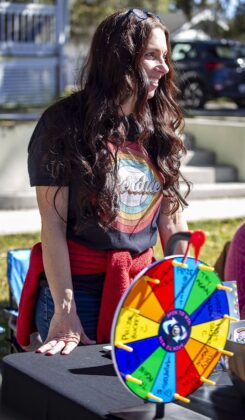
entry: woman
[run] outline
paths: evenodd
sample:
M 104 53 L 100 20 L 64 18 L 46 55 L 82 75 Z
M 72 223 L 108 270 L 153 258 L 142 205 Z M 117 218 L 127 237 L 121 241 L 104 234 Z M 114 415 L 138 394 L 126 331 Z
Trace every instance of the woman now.
M 22 296 L 17 333 L 17 338 L 22 345 L 27 345 L 28 341 L 22 334 L 30 317 L 25 312 L 31 301 L 35 308 L 35 321 L 44 343 L 37 351 L 51 355 L 70 353 L 79 343 L 90 344 L 109 341 L 112 318 L 118 301 L 136 274 L 153 260 L 152 249 L 159 233 L 163 249 L 169 237 L 175 232 L 186 230 L 187 226 L 182 214 L 182 208 L 186 203 L 178 191 L 180 158 L 185 151 L 183 144 L 177 133 L 182 125 L 182 117 L 175 100 L 176 89 L 173 82 L 169 33 L 158 17 L 138 9 L 115 12 L 100 24 L 93 37 L 90 53 L 81 75 L 81 90 L 53 105 L 42 116 L 33 134 L 29 147 L 29 170 L 31 185 L 36 186 L 37 199 L 42 221 L 42 254 L 38 248 L 36 259 L 32 260 Z M 38 276 L 39 286 L 38 296 L 32 279 Z M 183 254 L 184 248 L 180 242 L 177 251 Z M 27 296 L 31 288 L 34 292 L 28 302 Z
M 240 318 L 245 320 L 245 223 L 242 223 L 236 231 L 230 243 L 229 242 L 224 267 L 224 280 L 227 281 L 235 280 L 237 283 L 238 298 L 240 313 Z

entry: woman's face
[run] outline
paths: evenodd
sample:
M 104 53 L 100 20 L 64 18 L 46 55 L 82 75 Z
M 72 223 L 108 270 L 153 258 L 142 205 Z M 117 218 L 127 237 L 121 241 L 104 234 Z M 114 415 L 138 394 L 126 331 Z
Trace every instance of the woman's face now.
M 141 59 L 141 65 L 145 72 L 148 80 L 148 99 L 153 97 L 158 86 L 159 82 L 162 77 L 168 73 L 169 69 L 165 61 L 167 54 L 167 46 L 166 39 L 164 31 L 160 28 L 154 28 L 151 32 L 147 43 L 146 48 Z

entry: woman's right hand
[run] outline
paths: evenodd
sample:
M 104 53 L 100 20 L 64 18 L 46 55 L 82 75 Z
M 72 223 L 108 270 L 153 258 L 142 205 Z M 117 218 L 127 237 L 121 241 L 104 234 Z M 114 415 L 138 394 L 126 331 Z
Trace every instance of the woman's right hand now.
M 72 311 L 68 313 L 65 310 L 60 312 L 55 312 L 51 320 L 48 335 L 46 340 L 44 344 L 36 350 L 36 352 L 48 355 L 53 355 L 59 353 L 63 355 L 67 355 L 77 347 L 80 342 L 85 345 L 97 344 L 95 340 L 91 340 L 85 333 L 80 321 L 75 311 Z

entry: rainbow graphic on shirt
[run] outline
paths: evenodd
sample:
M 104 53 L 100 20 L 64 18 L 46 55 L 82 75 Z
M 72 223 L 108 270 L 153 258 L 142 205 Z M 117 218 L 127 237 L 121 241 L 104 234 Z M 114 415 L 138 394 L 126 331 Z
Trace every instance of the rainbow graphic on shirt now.
M 113 224 L 113 228 L 125 233 L 137 233 L 143 230 L 151 223 L 159 208 L 162 198 L 162 185 L 155 168 L 146 152 L 142 150 L 140 146 L 130 142 L 126 142 L 125 146 L 118 151 L 119 205 L 119 212 L 117 218 Z

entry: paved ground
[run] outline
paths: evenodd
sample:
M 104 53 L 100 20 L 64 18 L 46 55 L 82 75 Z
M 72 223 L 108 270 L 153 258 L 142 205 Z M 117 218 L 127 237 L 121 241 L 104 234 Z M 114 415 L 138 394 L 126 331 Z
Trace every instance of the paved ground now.
M 241 218 L 245 216 L 245 197 L 240 197 L 238 198 L 228 198 L 212 199 L 196 200 L 190 201 L 189 206 L 185 211 L 187 221 L 209 220 L 214 219 Z
M 227 198 L 217 199 L 193 200 L 190 202 L 189 206 L 185 211 L 186 217 L 188 221 L 193 221 L 215 219 L 238 218 L 245 217 L 245 197 L 243 198 L 235 198 L 225 199 Z M 0 234 L 9 234 L 22 233 L 35 232 L 40 230 L 40 217 L 37 209 L 30 210 L 21 210 L 15 211 L 5 210 L 0 210 Z

